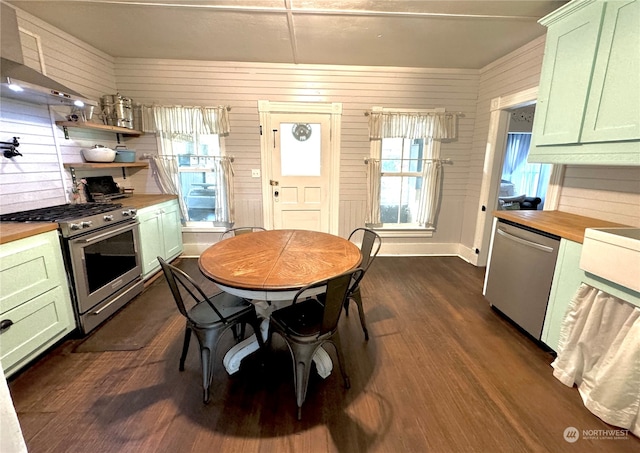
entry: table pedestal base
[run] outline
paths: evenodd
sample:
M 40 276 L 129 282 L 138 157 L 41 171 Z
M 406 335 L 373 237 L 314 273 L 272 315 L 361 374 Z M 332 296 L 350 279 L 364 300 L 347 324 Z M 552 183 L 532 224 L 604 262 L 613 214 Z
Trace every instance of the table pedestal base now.
M 255 333 L 249 337 L 232 347 L 224 356 L 223 363 L 227 372 L 231 375 L 235 373 L 239 370 L 242 359 L 246 357 L 259 349 L 259 345 L 256 338 Z M 333 364 L 330 356 L 321 346 L 314 355 L 313 359 L 318 373 L 323 379 L 329 376 L 333 368 Z M 264 340 L 266 341 L 268 333 L 269 322 L 266 319 L 262 322 L 260 330 Z

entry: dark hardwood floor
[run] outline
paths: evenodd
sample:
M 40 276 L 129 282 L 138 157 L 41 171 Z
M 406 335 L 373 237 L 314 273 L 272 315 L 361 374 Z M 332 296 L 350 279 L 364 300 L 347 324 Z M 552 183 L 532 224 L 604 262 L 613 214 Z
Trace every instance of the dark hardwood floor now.
M 454 257 L 377 258 L 361 286 L 371 340 L 365 343 L 354 304 L 348 317 L 341 318 L 340 330 L 352 388 L 344 389 L 337 369 L 325 380 L 313 373 L 301 420 L 297 422 L 292 369 L 288 351 L 277 336 L 264 368 L 255 357 L 248 357 L 237 374 L 230 376 L 224 371 L 219 350 L 210 403 L 203 406 L 197 343 L 194 338 L 184 373 L 177 370 L 185 323 L 177 312 L 160 328 L 148 345 L 136 351 L 74 352 L 80 339 L 68 339 L 9 383 L 29 452 L 210 452 L 238 453 L 481 452 L 640 452 L 640 439 L 629 434 L 620 440 L 597 438 L 566 442 L 562 434 L 568 426 L 583 430 L 613 430 L 584 408 L 576 388 L 568 388 L 552 377 L 551 356 L 489 307 L 481 294 L 484 271 Z M 133 304 L 173 304 L 165 280 L 156 280 Z M 196 273 L 195 260 L 182 259 L 179 265 Z M 233 344 L 230 334 L 222 340 L 221 349 Z

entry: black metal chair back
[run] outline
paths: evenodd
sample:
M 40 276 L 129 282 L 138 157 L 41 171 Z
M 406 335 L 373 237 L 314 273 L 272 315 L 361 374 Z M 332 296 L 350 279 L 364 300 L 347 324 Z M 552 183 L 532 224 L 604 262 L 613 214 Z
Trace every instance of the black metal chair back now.
M 348 316 L 349 312 L 349 301 L 352 300 L 356 303 L 362 328 L 365 335 L 365 340 L 369 339 L 368 329 L 367 329 L 361 295 L 359 284 L 364 275 L 375 259 L 380 249 L 382 241 L 380 236 L 373 230 L 366 228 L 358 228 L 353 230 L 349 237 L 350 241 L 354 242 L 361 241 L 360 249 L 362 257 L 361 266 L 364 272 L 359 281 L 352 284 L 350 293 L 344 305 L 346 315 Z
M 187 273 L 176 267 L 165 262 L 163 259 L 159 258 L 160 264 L 178 309 L 183 316 L 193 322 L 194 322 L 189 313 L 189 308 L 199 303 L 203 302 L 207 303 L 224 324 L 228 321 L 210 300 L 200 287 Z M 187 292 L 192 299 L 191 303 L 185 304 L 180 288 Z
M 364 273 L 363 269 L 357 268 L 329 279 L 317 282 L 300 289 L 296 294 L 291 305 L 285 307 L 275 311 L 271 314 L 269 338 L 275 330 L 286 342 L 291 353 L 294 366 L 296 400 L 298 408 L 298 419 L 301 419 L 301 407 L 306 397 L 309 375 L 314 354 L 324 343 L 331 343 L 335 347 L 339 365 L 346 389 L 351 386 L 344 365 L 338 331 L 338 324 L 344 303 L 347 299 L 353 280 L 357 284 Z
M 203 399 L 206 404 L 209 400 L 216 347 L 220 337 L 228 329 L 233 329 L 234 337 L 238 342 L 244 338 L 245 324 L 251 324 L 261 350 L 264 344 L 260 330 L 260 322 L 256 315 L 255 308 L 245 299 L 223 292 L 207 296 L 193 278 L 180 269 L 166 262 L 162 257 L 157 257 L 179 311 L 186 319 L 185 332 L 182 353 L 180 359 L 179 370 L 183 372 L 192 333 L 194 333 L 199 343 L 202 372 Z M 190 300 L 184 301 L 187 294 Z
M 240 227 L 236 228 L 228 229 L 224 232 L 223 232 L 220 238 L 221 240 L 240 235 L 245 234 L 261 231 L 266 231 L 266 229 L 262 227 Z

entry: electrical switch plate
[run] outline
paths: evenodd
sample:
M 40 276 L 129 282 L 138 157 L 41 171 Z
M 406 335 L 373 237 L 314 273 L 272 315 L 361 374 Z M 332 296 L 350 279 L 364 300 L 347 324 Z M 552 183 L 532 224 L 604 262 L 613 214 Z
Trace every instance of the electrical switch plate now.
M 260 176 L 260 169 L 252 169 L 251 174 L 252 177 L 255 178 L 259 178 Z

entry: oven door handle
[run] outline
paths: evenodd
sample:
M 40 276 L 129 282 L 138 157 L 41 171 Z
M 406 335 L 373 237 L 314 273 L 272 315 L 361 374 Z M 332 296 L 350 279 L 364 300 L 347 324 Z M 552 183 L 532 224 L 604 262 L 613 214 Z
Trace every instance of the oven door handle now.
M 109 231 L 99 235 L 88 238 L 83 241 L 84 243 L 88 243 L 93 242 L 118 233 L 131 229 L 134 224 L 129 224 L 125 226 L 114 230 L 109 230 Z

